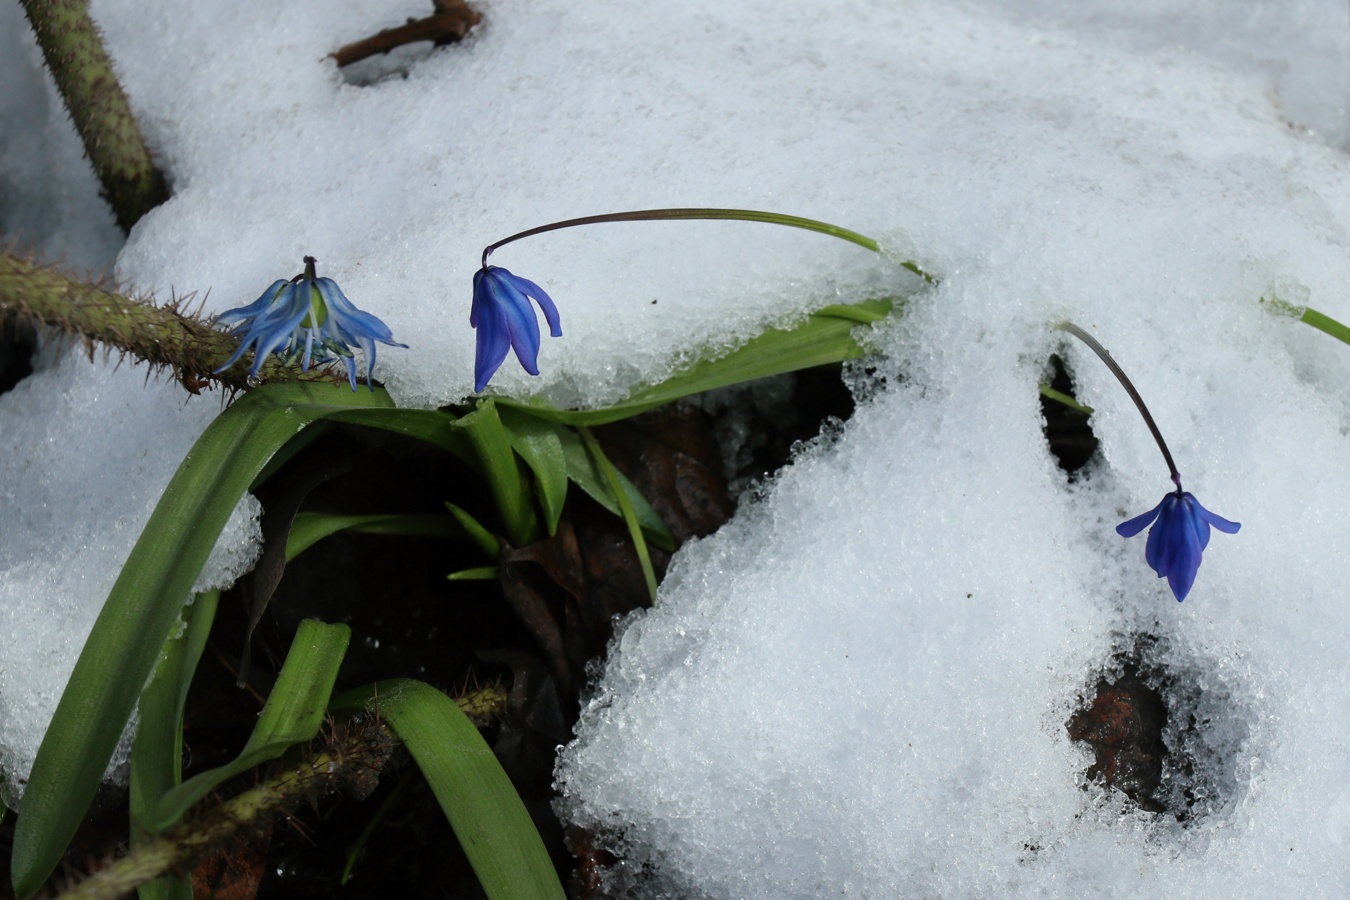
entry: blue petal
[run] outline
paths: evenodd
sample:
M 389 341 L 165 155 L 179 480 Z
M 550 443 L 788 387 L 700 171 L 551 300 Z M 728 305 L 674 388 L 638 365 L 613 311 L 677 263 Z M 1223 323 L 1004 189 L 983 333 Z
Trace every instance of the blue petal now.
M 1126 538 L 1134 537 L 1158 517 L 1162 504 L 1161 503 L 1151 510 L 1117 525 L 1116 529 L 1119 535 Z
M 534 282 L 519 276 L 512 275 L 508 272 L 507 274 L 519 291 L 537 302 L 543 312 L 550 327 L 550 333 L 552 337 L 561 337 L 562 333 L 559 314 L 556 306 L 547 293 Z
M 541 339 L 536 317 L 528 298 L 515 285 L 509 278 L 494 279 L 494 295 L 501 300 L 500 306 L 510 337 L 510 342 L 522 367 L 531 375 L 538 375 L 537 360 Z
M 491 292 L 492 282 L 488 270 L 480 270 L 475 274 L 473 300 L 470 321 L 477 330 L 475 366 L 475 391 L 482 391 L 505 359 L 510 345 L 510 339 L 503 316 Z
M 256 300 L 247 306 L 231 309 L 221 313 L 215 318 L 215 323 L 219 326 L 229 327 L 237 321 L 241 321 L 255 316 L 264 310 L 272 303 L 276 296 L 288 282 L 283 279 L 278 279 Z
M 1230 534 L 1236 534 L 1239 530 L 1242 524 L 1228 520 L 1209 511 L 1202 506 L 1196 501 L 1195 505 L 1197 509 L 1199 516 L 1210 525 L 1222 532 Z
M 1166 539 L 1172 519 L 1176 500 L 1175 495 L 1169 493 L 1159 505 L 1157 521 L 1150 530 L 1146 545 L 1145 556 L 1147 562 L 1160 578 L 1166 575 L 1167 555 Z
M 1178 503 L 1167 534 L 1164 539 L 1167 544 L 1166 563 L 1166 573 L 1170 587 L 1179 602 L 1185 598 L 1193 584 L 1201 562 L 1203 545 L 1200 539 L 1200 532 L 1195 526 L 1195 520 L 1184 503 Z
M 557 306 L 539 286 L 500 267 L 488 266 L 475 273 L 470 323 L 478 332 L 475 365 L 475 391 L 482 391 L 500 366 L 509 348 L 513 348 L 523 368 L 531 375 L 538 375 L 537 360 L 541 342 L 538 321 L 531 299 L 543 310 L 553 336 L 562 336 Z

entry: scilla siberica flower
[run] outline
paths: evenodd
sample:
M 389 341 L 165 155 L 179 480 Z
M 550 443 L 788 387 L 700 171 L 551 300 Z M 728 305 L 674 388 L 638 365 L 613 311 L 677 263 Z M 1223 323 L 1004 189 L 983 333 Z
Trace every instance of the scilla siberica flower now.
M 341 358 L 345 364 L 352 389 L 357 388 L 357 368 L 352 347 L 359 347 L 364 352 L 366 380 L 372 391 L 371 375 L 376 357 L 375 341 L 400 348 L 408 346 L 394 341 L 390 330 L 379 318 L 356 308 L 331 278 L 315 276 L 315 258 L 305 256 L 305 271 L 290 281 L 277 280 L 252 304 L 224 312 L 216 318 L 216 324 L 225 326 L 231 335 L 240 337 L 240 346 L 218 372 L 228 369 L 251 347 L 255 350 L 249 377 L 256 377 L 268 355 L 275 351 L 288 365 L 298 361 L 306 373 L 312 363 L 321 364 Z
M 1188 492 L 1182 488 L 1180 474 L 1162 434 L 1139 393 L 1121 367 L 1094 337 L 1075 324 L 1066 321 L 1058 323 L 1056 327 L 1073 335 L 1087 344 L 1118 379 L 1136 406 L 1160 449 L 1175 488 L 1153 510 L 1119 524 L 1116 530 L 1122 537 L 1130 538 L 1152 524 L 1145 550 L 1146 561 L 1160 578 L 1165 577 L 1177 601 L 1183 601 L 1193 585 L 1202 560 L 1202 553 L 1209 541 L 1211 526 L 1229 534 L 1237 533 L 1241 525 L 1209 512 Z
M 538 324 L 531 300 L 538 304 L 543 311 L 553 337 L 562 336 L 558 310 L 548 294 L 533 282 L 515 275 L 500 267 L 484 265 L 474 276 L 470 325 L 476 329 L 475 390 L 481 392 L 503 362 L 509 349 L 513 348 L 522 367 L 531 375 L 538 375 L 537 361 L 541 340 Z
M 1118 525 L 1116 530 L 1122 537 L 1130 538 L 1152 524 L 1146 546 L 1146 561 L 1160 577 L 1167 577 L 1170 588 L 1180 603 L 1191 589 L 1202 560 L 1202 552 L 1209 542 L 1211 526 L 1229 534 L 1238 533 L 1241 524 L 1225 519 L 1205 509 L 1191 493 L 1182 491 L 1178 485 L 1177 490 L 1166 495 L 1157 507 Z

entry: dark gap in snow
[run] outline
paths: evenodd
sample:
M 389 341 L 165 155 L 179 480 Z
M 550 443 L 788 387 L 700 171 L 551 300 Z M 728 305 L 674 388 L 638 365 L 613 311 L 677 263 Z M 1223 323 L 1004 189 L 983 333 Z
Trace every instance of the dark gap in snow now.
M 1248 718 L 1226 683 L 1214 676 L 1206 660 L 1190 659 L 1166 639 L 1146 634 L 1127 638 L 1128 650 L 1117 651 L 1066 724 L 1070 739 L 1088 744 L 1094 754 L 1084 777 L 1124 793 L 1139 808 L 1189 826 L 1229 806 L 1239 795 L 1238 762 L 1250 737 Z
M 37 350 L 37 336 L 32 326 L 26 323 L 14 322 L 0 327 L 0 394 L 8 392 L 33 371 L 33 357 Z
M 1043 429 L 1050 451 L 1055 457 L 1060 468 L 1068 474 L 1070 483 L 1075 480 L 1079 471 L 1084 468 L 1097 452 L 1099 442 L 1092 431 L 1088 415 L 1065 404 L 1041 394 L 1040 400 L 1044 423 Z M 1073 380 L 1059 354 L 1054 354 L 1049 359 L 1050 375 L 1048 384 L 1051 389 L 1071 398 L 1075 397 Z
M 763 482 L 788 463 L 802 446 L 848 419 L 855 409 L 855 400 L 843 378 L 843 364 L 832 364 L 771 377 L 704 393 L 697 398 L 699 405 L 714 418 L 713 430 L 723 455 L 728 492 L 734 498 L 741 496 L 745 490 Z

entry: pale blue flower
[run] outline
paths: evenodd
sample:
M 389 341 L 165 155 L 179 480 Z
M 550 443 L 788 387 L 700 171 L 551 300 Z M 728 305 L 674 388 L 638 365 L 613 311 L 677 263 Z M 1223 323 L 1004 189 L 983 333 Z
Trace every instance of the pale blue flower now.
M 216 318 L 216 324 L 229 328 L 229 333 L 240 338 L 240 346 L 217 373 L 231 367 L 251 346 L 255 354 L 248 374 L 256 378 L 268 354 L 275 352 L 288 364 L 299 362 L 302 370 L 340 358 L 345 364 L 352 388 L 357 389 L 357 370 L 353 349 L 358 346 L 364 353 L 366 380 L 372 391 L 371 375 L 376 357 L 375 342 L 400 347 L 408 346 L 394 341 L 390 330 L 379 318 L 356 308 L 332 279 L 315 275 L 315 258 L 305 256 L 306 271 L 290 281 L 277 280 L 252 304 L 224 312 Z
M 533 282 L 514 275 L 504 268 L 486 265 L 475 274 L 470 323 L 477 330 L 475 368 L 475 391 L 482 391 L 503 362 L 509 349 L 513 348 L 522 367 L 531 375 L 538 375 L 537 359 L 541 340 L 536 314 L 530 301 L 536 302 L 543 311 L 553 337 L 562 336 L 558 310 L 548 294 Z
M 1192 587 L 1213 527 L 1230 534 L 1238 532 L 1241 523 L 1232 522 L 1208 511 L 1190 494 L 1179 489 L 1166 495 L 1157 507 L 1118 525 L 1116 530 L 1124 538 L 1132 537 L 1152 524 L 1146 546 L 1146 560 L 1160 577 L 1165 577 L 1178 601 L 1182 601 Z

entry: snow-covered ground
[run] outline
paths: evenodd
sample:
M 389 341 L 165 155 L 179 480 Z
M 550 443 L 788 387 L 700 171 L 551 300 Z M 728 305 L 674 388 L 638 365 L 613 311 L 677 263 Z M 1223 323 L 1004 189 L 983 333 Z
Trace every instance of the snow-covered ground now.
M 121 246 L 12 0 L 0 10 L 0 233 L 86 267 L 115 261 L 119 277 L 145 291 L 207 291 L 209 311 L 243 304 L 311 253 L 356 303 L 382 317 L 411 349 L 382 351 L 378 371 L 400 403 L 427 406 L 463 397 L 473 386 L 468 287 L 483 244 L 539 223 L 593 212 L 672 205 L 744 206 L 813 216 L 866 232 L 943 279 L 873 338 L 886 361 L 856 385 L 867 400 L 841 431 L 810 449 L 718 534 L 680 553 L 654 610 L 628 624 L 559 770 L 565 815 L 618 841 L 631 869 L 656 872 L 642 890 L 681 896 L 1340 895 L 1350 886 L 1350 688 L 1346 655 L 1350 627 L 1341 576 L 1350 498 L 1350 349 L 1259 304 L 1261 296 L 1308 304 L 1350 322 L 1349 10 L 1340 2 L 783 2 L 483 2 L 484 26 L 462 46 L 408 51 L 344 79 L 326 53 L 427 9 L 421 0 L 274 3 L 266 13 L 198 0 L 95 0 L 92 8 L 174 192 Z M 93 617 L 172 469 L 220 404 L 69 353 L 0 399 L 0 750 L 7 773 L 23 774 Z M 493 261 L 544 285 L 561 306 L 565 338 L 545 341 L 538 381 L 504 366 L 498 389 L 543 392 L 557 403 L 602 403 L 690 358 L 822 305 L 913 287 L 893 260 L 814 235 L 746 223 L 642 223 L 554 233 L 504 248 Z M 1196 729 L 1170 735 L 1201 798 L 1188 822 L 1138 812 L 1082 777 L 1089 755 L 1067 739 L 1064 723 L 1111 659 L 1143 635 Z M 1046 325 L 1066 316 L 1096 333 L 1132 375 L 1168 438 L 1189 490 L 1243 531 L 1214 537 L 1192 595 L 1180 606 L 1113 525 L 1156 504 L 1170 484 L 1156 449 L 1123 392 L 1096 360 Z M 1065 352 L 1103 448 L 1100 465 L 1070 487 L 1045 448 L 1036 388 L 1051 352 Z M 248 515 L 241 515 L 228 549 L 247 558 Z

